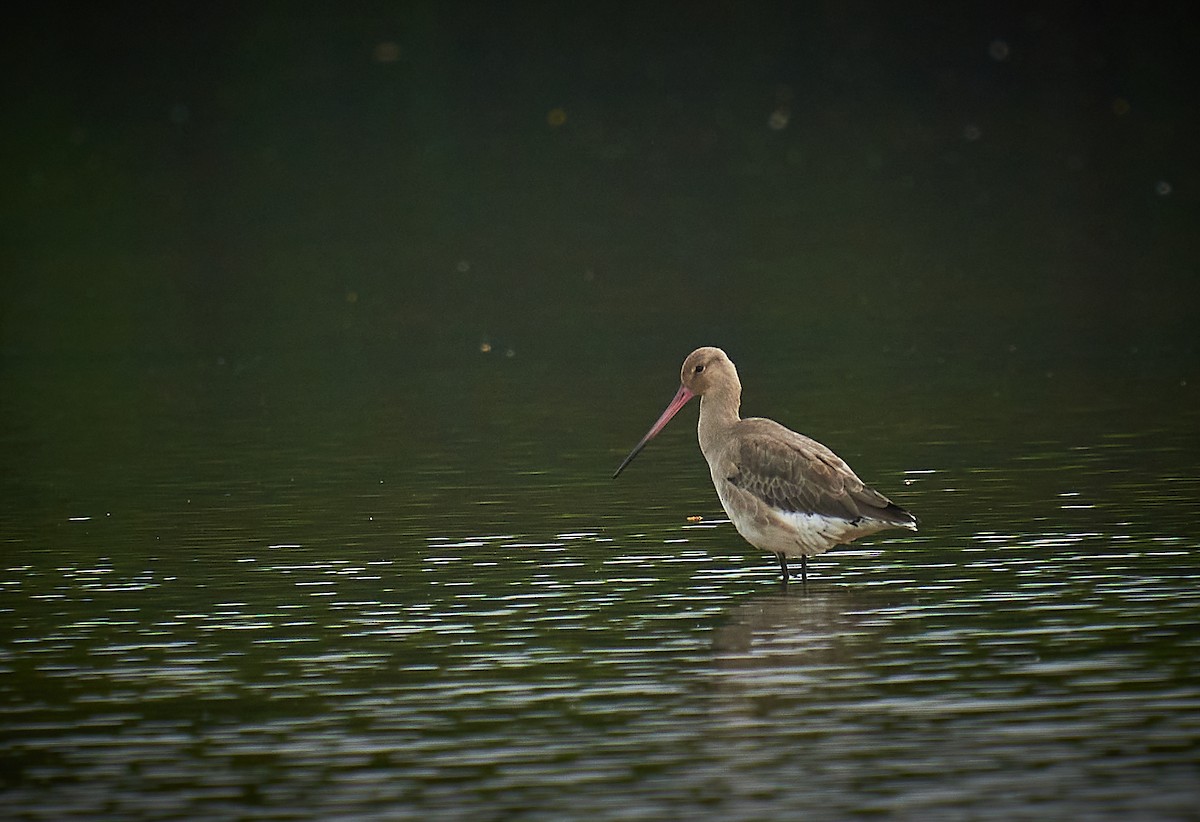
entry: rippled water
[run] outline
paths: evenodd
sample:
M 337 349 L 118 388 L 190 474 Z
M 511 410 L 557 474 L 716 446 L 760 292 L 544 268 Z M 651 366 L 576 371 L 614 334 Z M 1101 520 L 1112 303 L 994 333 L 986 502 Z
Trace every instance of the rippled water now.
M 878 458 L 871 477 L 923 516 L 921 533 L 885 535 L 810 562 L 810 585 L 781 589 L 773 560 L 744 545 L 721 516 L 686 424 L 678 424 L 617 484 L 606 479 L 626 439 L 568 447 L 576 432 L 555 435 L 555 459 L 529 458 L 540 420 L 498 411 L 513 435 L 500 445 L 445 438 L 398 465 L 391 459 L 408 437 L 377 419 L 341 436 L 305 440 L 296 431 L 240 441 L 228 431 L 179 431 L 128 458 L 129 483 L 113 492 L 82 480 L 85 463 L 29 463 L 4 509 L 0 715 L 4 807 L 11 818 L 579 818 L 834 818 L 871 813 L 962 818 L 1194 818 L 1200 803 L 1200 617 L 1195 412 L 1138 419 L 1084 398 L 1067 429 L 1039 407 L 1010 423 L 1024 438 L 1008 439 L 966 413 L 898 446 L 886 425 L 831 433 Z M 656 410 L 649 402 L 627 422 L 634 437 Z M 472 471 L 471 455 L 484 453 L 487 468 Z M 603 427 L 597 411 L 581 425 Z

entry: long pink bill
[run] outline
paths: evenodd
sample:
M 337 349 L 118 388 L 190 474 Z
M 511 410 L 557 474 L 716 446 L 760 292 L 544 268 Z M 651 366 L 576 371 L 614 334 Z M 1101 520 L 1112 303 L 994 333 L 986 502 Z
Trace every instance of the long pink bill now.
M 614 480 L 638 454 L 650 440 L 654 438 L 678 412 L 695 394 L 682 384 L 678 391 L 659 418 L 623 461 L 613 475 Z

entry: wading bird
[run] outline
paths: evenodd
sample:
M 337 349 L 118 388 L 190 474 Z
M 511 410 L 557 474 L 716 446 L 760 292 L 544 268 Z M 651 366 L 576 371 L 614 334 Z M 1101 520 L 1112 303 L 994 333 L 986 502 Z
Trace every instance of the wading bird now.
M 888 528 L 918 529 L 916 517 L 861 481 L 847 463 L 822 444 L 766 418 L 740 418 L 741 385 L 735 366 L 722 349 L 704 346 L 692 352 L 682 364 L 680 388 L 664 412 L 616 470 L 614 480 L 692 397 L 700 396 L 698 440 L 722 506 L 738 532 L 755 547 L 776 555 L 785 584 L 789 580 L 788 558 L 800 558 L 802 581 L 807 581 L 807 557 L 821 554 L 833 547 Z

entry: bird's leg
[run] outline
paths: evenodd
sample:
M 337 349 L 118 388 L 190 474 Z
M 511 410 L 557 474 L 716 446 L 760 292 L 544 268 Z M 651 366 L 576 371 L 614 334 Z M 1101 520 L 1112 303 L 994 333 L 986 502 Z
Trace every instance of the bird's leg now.
M 783 552 L 776 553 L 776 555 L 780 565 L 783 583 L 785 584 L 789 583 L 789 571 L 786 556 Z
M 801 558 L 802 584 L 807 585 L 807 565 L 806 556 L 802 555 Z

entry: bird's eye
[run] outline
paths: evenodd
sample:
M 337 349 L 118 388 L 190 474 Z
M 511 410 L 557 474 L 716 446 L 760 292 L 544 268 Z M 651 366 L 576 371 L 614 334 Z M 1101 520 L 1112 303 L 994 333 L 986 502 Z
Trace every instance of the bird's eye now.
M 698 374 L 703 372 L 705 368 L 705 364 L 697 364 L 694 369 L 694 373 Z

